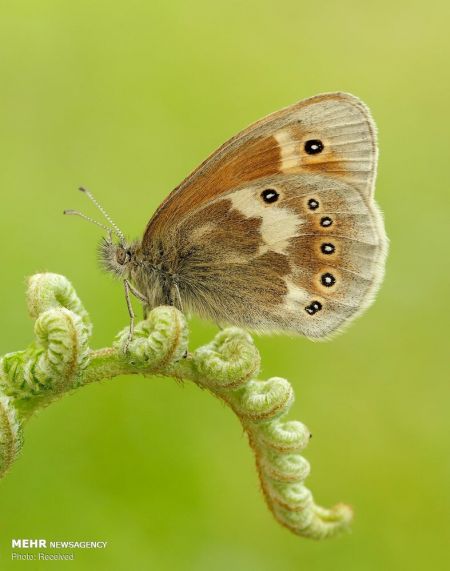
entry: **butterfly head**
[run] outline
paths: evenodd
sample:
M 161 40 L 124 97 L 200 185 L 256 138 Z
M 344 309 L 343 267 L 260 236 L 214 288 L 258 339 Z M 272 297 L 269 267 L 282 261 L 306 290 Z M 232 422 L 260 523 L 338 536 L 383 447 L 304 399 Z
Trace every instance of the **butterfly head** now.
M 125 278 L 129 277 L 131 269 L 136 259 L 137 243 L 128 243 L 125 241 L 114 241 L 111 231 L 107 238 L 103 238 L 99 247 L 99 258 L 101 266 L 108 272 L 119 278 Z
M 136 259 L 137 243 L 128 243 L 123 233 L 103 208 L 96 200 L 90 191 L 81 188 L 78 189 L 88 196 L 88 197 L 100 211 L 109 223 L 110 227 L 93 219 L 76 210 L 65 210 L 63 214 L 76 215 L 100 227 L 106 231 L 107 236 L 102 239 L 99 248 L 99 257 L 101 265 L 105 270 L 119 278 L 126 278 L 129 276 L 133 263 Z

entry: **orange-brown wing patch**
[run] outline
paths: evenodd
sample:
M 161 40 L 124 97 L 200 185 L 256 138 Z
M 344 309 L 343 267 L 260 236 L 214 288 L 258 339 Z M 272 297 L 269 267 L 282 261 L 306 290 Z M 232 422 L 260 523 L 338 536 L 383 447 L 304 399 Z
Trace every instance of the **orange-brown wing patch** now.
M 151 220 L 145 234 L 162 232 L 164 228 L 182 220 L 191 212 L 199 208 L 206 203 L 236 187 L 260 178 L 274 174 L 279 171 L 280 159 L 280 152 L 278 144 L 275 138 L 271 136 L 262 136 L 247 141 L 245 144 L 234 147 L 230 152 L 205 163 L 201 177 L 195 177 L 184 182 L 182 192 L 180 188 L 175 189 L 158 210 L 158 215 Z

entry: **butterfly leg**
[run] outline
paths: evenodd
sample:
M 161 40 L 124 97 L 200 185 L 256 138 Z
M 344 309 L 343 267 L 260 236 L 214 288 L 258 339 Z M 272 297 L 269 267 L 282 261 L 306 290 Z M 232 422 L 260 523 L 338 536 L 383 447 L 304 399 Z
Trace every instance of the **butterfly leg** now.
M 136 289 L 128 280 L 123 280 L 127 283 L 129 291 L 130 292 L 138 299 L 142 302 L 146 304 L 148 304 L 148 302 L 147 298 Z
M 183 306 L 180 293 L 179 287 L 177 282 L 174 282 L 174 288 L 177 295 L 179 306 L 180 311 L 183 312 Z M 175 305 L 174 302 L 173 305 Z
M 149 303 L 146 297 L 141 293 L 127 280 L 125 280 L 127 283 L 129 292 L 133 294 L 137 299 L 143 303 L 143 320 L 147 319 L 150 308 Z
M 177 299 L 178 297 L 179 308 L 181 312 L 185 312 L 183 310 L 183 306 L 182 302 L 179 288 L 178 283 L 174 280 L 173 285 L 174 289 L 176 293 Z M 171 293 L 170 300 L 170 305 L 176 307 L 176 305 L 174 302 L 174 297 Z M 183 355 L 183 359 L 186 359 L 189 354 L 187 349 Z
M 133 336 L 134 332 L 135 316 L 131 302 L 130 295 L 130 290 L 132 293 L 132 290 L 129 282 L 125 278 L 124 282 L 125 296 L 128 310 L 130 319 L 129 333 L 127 341 L 125 345 L 124 351 L 127 352 L 128 348 Z

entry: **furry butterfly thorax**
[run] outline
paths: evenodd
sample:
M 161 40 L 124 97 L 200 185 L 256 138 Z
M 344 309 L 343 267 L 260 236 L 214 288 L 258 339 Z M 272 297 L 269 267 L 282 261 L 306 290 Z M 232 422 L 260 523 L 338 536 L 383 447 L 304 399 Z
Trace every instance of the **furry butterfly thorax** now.
M 132 293 L 142 301 L 145 312 L 159 305 L 169 304 L 222 324 L 231 324 L 258 331 L 287 331 L 318 339 L 327 337 L 348 323 L 371 304 L 382 280 L 387 250 L 387 242 L 382 217 L 374 199 L 377 158 L 376 130 L 368 109 L 358 98 L 346 93 L 328 93 L 309 98 L 258 121 L 228 141 L 210 156 L 167 197 L 150 220 L 141 240 L 128 244 L 115 226 L 101 244 L 100 255 L 104 267 L 123 280 L 127 296 Z

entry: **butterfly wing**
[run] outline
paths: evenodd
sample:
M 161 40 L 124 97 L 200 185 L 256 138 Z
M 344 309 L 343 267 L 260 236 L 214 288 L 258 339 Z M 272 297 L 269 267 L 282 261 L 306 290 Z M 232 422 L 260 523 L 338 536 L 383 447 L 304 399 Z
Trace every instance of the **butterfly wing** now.
M 381 217 L 373 199 L 377 152 L 375 129 L 367 108 L 356 98 L 348 94 L 334 93 L 310 98 L 259 121 L 223 145 L 174 190 L 157 211 L 147 227 L 142 244 L 143 251 L 151 250 L 156 240 L 177 251 L 180 296 L 189 309 L 206 317 L 259 330 L 291 330 L 313 338 L 326 337 L 370 304 L 382 278 L 386 251 L 386 240 Z

